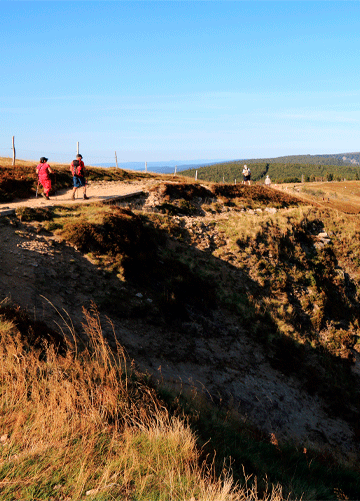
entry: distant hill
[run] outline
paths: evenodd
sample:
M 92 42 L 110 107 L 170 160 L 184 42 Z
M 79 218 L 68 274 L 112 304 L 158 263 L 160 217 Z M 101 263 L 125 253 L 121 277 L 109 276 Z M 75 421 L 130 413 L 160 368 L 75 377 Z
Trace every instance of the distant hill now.
M 324 154 L 322 155 L 296 155 L 259 159 L 249 159 L 244 161 L 250 163 L 266 162 L 275 163 L 290 163 L 320 165 L 360 165 L 360 152 L 356 152 L 354 153 Z
M 222 162 L 225 160 L 191 160 L 187 161 L 181 160 L 177 161 L 173 160 L 171 161 L 147 162 L 147 171 L 152 172 L 166 174 L 170 174 L 174 173 L 176 166 L 176 171 L 178 172 L 186 170 L 200 166 L 211 165 L 218 162 Z M 118 167 L 122 169 L 129 170 L 140 170 L 145 171 L 145 162 L 121 162 L 123 163 L 118 163 Z M 116 166 L 115 162 L 111 163 L 105 163 L 97 164 L 94 166 L 103 167 L 114 167 Z
M 273 182 L 294 182 L 324 180 L 360 179 L 360 153 L 341 153 L 339 154 L 317 155 L 298 155 L 260 159 L 246 159 L 221 162 L 206 166 L 199 166 L 180 171 L 182 176 L 195 177 L 196 169 L 198 172 L 198 179 L 207 181 L 232 183 L 236 181 L 241 183 L 242 177 L 242 171 L 244 163 L 251 167 L 252 177 L 252 181 L 263 181 L 268 174 Z

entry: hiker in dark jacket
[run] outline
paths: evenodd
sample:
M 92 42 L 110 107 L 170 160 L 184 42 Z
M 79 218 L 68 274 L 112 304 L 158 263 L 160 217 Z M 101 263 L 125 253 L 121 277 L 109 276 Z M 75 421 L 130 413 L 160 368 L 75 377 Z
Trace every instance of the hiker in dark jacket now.
M 83 187 L 83 198 L 88 199 L 86 192 L 86 181 L 85 177 L 86 173 L 84 163 L 82 160 L 82 155 L 77 153 L 76 159 L 71 162 L 70 166 L 70 170 L 73 176 L 73 184 L 74 186 L 72 195 L 72 199 L 74 200 L 76 191 L 78 188 Z

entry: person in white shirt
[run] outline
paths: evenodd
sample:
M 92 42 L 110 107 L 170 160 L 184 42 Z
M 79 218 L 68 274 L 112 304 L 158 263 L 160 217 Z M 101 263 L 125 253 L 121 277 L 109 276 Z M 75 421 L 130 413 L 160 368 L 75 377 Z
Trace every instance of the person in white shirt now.
M 269 176 L 270 175 L 267 175 L 265 180 L 265 184 L 266 186 L 270 186 L 271 184 L 271 180 Z
M 242 172 L 243 176 L 243 183 L 241 184 L 246 184 L 247 182 L 250 186 L 251 176 L 251 172 L 249 168 L 248 168 L 246 164 L 245 164 Z

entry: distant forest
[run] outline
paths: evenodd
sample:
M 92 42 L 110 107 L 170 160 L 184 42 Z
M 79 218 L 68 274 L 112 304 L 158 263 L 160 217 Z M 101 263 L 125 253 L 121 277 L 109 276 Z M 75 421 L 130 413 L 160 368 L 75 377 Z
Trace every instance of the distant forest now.
M 274 183 L 321 181 L 360 180 L 360 153 L 343 153 L 345 154 L 321 155 L 306 155 L 288 156 L 269 159 L 255 159 L 237 160 L 226 162 L 218 163 L 202 167 L 200 166 L 182 171 L 178 174 L 185 176 L 194 178 L 197 170 L 198 171 L 197 180 L 216 182 L 234 183 L 242 181 L 242 175 L 243 165 L 246 163 L 251 170 L 251 180 L 261 182 L 265 180 L 267 174 Z

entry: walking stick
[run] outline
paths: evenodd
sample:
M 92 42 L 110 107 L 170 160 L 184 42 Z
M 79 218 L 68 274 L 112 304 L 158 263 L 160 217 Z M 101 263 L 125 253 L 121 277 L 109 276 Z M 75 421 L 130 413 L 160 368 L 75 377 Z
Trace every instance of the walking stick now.
M 40 182 L 38 177 L 38 181 L 36 193 L 36 199 L 38 196 L 38 191 Z

